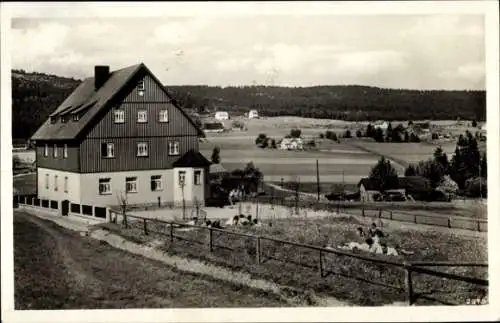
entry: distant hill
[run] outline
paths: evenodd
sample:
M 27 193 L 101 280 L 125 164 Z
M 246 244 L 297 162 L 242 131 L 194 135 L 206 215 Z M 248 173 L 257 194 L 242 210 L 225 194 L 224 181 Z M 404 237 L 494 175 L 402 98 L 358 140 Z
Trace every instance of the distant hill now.
M 166 86 L 169 92 L 187 110 L 199 112 L 220 109 L 236 114 L 242 114 L 250 109 L 257 109 L 260 115 L 267 116 L 289 115 L 306 117 L 351 120 L 421 120 L 425 119 L 448 120 L 463 119 L 484 121 L 486 113 L 485 91 L 430 91 L 387 89 L 365 86 L 348 85 L 344 86 L 320 86 L 299 88 L 267 86 L 222 87 L 206 86 Z M 12 112 L 12 128 L 13 138 L 24 139 L 29 138 L 57 106 L 80 84 L 80 80 L 39 73 L 27 73 L 22 70 L 12 70 L 13 107 Z

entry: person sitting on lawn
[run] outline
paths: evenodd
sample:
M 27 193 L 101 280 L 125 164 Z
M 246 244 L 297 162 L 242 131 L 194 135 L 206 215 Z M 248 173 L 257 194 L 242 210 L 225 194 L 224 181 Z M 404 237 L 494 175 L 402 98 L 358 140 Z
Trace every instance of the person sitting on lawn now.
M 383 250 L 382 246 L 380 242 L 380 233 L 376 232 L 373 237 L 373 239 L 372 237 L 373 243 L 370 248 L 370 252 L 377 253 L 375 254 L 380 254 L 384 253 Z
M 376 235 L 380 237 L 378 238 L 382 238 L 385 237 L 384 233 L 378 228 L 377 227 L 376 223 L 372 223 L 371 228 L 369 230 L 369 235 L 372 237 L 376 236 Z
M 365 235 L 365 233 L 362 227 L 358 227 L 357 230 L 358 234 L 360 237 L 364 237 Z
M 374 242 L 372 238 L 367 238 L 364 243 L 352 242 L 350 242 L 341 246 L 338 246 L 339 249 L 355 251 L 356 250 L 364 251 L 369 252 L 373 246 L 373 242 Z
M 259 227 L 261 226 L 261 222 L 259 221 L 257 220 L 259 219 L 254 219 L 253 221 L 253 225 Z

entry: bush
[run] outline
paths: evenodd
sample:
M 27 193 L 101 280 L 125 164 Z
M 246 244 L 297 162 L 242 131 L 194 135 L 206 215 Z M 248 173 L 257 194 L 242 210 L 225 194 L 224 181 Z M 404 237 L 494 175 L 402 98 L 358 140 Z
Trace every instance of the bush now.
M 271 148 L 276 149 L 277 147 L 275 139 L 272 139 L 271 142 Z
M 472 127 L 477 127 L 477 122 L 478 121 L 474 120 L 472 122 Z
M 337 134 L 334 132 L 330 131 L 326 131 L 325 136 L 327 139 L 335 141 L 338 141 Z
M 292 129 L 290 133 L 290 136 L 293 138 L 300 138 L 301 134 L 301 130 L 299 129 Z
M 324 139 L 325 137 L 326 136 L 322 133 L 320 133 L 319 136 L 320 139 Z
M 346 130 L 344 136 L 346 138 L 352 138 L 351 131 L 350 130 Z
M 357 130 L 356 133 L 356 137 L 360 138 L 361 136 L 362 138 L 362 134 L 361 130 Z
M 431 136 L 432 140 L 436 140 L 439 139 L 439 135 L 436 133 L 432 133 L 432 138 Z
M 262 148 L 263 148 L 267 147 L 268 143 L 267 142 L 269 138 L 268 138 L 266 134 L 262 133 L 260 134 L 259 134 L 255 141 L 256 145 L 257 145 Z

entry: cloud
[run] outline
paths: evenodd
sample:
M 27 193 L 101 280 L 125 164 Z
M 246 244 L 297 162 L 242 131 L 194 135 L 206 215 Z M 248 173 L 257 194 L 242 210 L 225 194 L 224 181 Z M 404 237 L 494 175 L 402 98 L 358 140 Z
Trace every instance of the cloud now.
M 153 34 L 147 41 L 150 44 L 171 44 L 173 45 L 195 43 L 199 38 L 199 34 L 209 25 L 209 21 L 204 19 L 194 19 L 186 22 L 171 22 L 160 25 L 154 29 Z
M 470 80 L 471 82 L 475 82 L 484 81 L 485 77 L 485 67 L 483 62 L 480 63 L 476 62 L 477 63 L 472 63 L 460 66 L 454 70 L 442 72 L 439 76 L 446 79 L 453 79 Z
M 349 52 L 343 53 L 337 56 L 335 69 L 338 71 L 344 71 L 353 73 L 370 74 L 377 73 L 389 69 L 400 69 L 406 67 L 406 62 L 403 54 L 399 52 L 390 50 L 384 50 L 380 51 Z

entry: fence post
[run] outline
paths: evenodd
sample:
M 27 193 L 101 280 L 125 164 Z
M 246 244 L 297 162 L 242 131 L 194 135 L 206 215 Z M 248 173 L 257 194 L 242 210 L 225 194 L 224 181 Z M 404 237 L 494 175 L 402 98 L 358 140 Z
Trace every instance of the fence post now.
M 211 227 L 209 229 L 209 249 L 211 253 L 213 250 L 213 231 Z
M 365 210 L 366 209 L 362 208 L 362 216 L 365 217 Z
M 412 276 L 412 265 L 409 263 L 405 263 L 404 266 L 406 275 L 405 276 L 405 280 L 407 295 L 409 305 L 412 305 L 413 303 L 414 296 L 413 295 Z
M 144 230 L 145 235 L 148 235 L 147 222 L 147 221 L 148 220 L 144 219 L 143 218 Z
M 481 230 L 480 225 L 480 221 L 477 221 L 477 231 L 480 232 Z
M 258 235 L 256 238 L 256 261 L 259 265 L 261 261 L 261 258 L 260 260 L 261 253 L 260 238 Z
M 448 224 L 448 228 L 451 228 L 451 219 L 452 218 L 448 217 L 447 224 Z
M 322 252 L 320 249 L 319 254 L 319 269 L 320 277 L 323 277 L 323 261 Z
M 394 219 L 393 218 L 393 212 L 391 209 L 390 214 L 390 220 Z
M 379 209 L 378 218 L 380 219 L 382 216 L 382 209 Z
M 173 227 L 173 223 L 172 222 L 168 223 L 170 224 L 170 241 L 172 245 L 174 241 Z
M 417 216 L 415 213 L 414 218 L 414 223 L 417 224 Z

